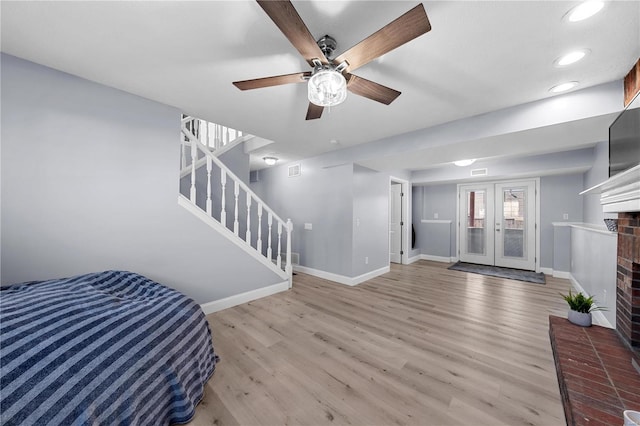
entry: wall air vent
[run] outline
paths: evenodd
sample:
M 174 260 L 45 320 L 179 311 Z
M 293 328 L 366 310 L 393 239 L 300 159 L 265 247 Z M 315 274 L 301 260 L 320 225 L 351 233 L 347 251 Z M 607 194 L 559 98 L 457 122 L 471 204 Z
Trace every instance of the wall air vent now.
M 296 164 L 288 167 L 288 177 L 293 177 L 300 176 L 301 174 L 301 168 L 300 164 Z
M 292 265 L 299 265 L 299 253 L 293 252 L 291 254 L 291 261 Z M 281 254 L 281 260 L 283 264 L 286 264 L 286 254 L 287 253 L 283 252 Z
M 484 168 L 480 169 L 474 169 L 470 171 L 470 175 L 473 177 L 483 176 L 487 176 L 488 174 L 488 170 L 487 168 Z

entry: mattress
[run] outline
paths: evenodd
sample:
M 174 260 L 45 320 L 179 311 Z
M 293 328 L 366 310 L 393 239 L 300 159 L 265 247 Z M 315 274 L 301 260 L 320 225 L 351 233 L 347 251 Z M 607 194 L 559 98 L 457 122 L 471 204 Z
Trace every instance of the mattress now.
M 205 384 L 213 373 L 218 359 L 214 352 L 210 329 L 200 306 L 183 294 L 135 273 L 123 271 L 107 271 L 68 278 L 11 285 L 0 289 L 0 424 L 5 425 L 163 425 L 188 422 L 195 414 L 195 407 L 202 397 Z

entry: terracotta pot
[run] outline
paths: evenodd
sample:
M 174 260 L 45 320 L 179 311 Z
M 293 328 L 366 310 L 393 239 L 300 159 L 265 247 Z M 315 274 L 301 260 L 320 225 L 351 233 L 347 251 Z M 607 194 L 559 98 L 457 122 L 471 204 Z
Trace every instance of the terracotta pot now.
M 583 313 L 572 310 L 568 311 L 568 320 L 572 323 L 584 327 L 588 327 L 592 325 L 592 317 L 591 313 Z

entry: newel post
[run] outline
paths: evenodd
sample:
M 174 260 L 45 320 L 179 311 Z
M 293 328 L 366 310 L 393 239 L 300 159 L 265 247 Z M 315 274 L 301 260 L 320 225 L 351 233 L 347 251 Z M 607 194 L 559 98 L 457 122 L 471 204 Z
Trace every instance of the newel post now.
M 291 247 L 291 236 L 293 229 L 293 225 L 290 219 L 288 217 L 287 222 L 287 231 L 286 264 L 285 271 L 289 278 L 289 288 L 293 287 L 292 286 L 292 265 L 291 260 L 292 262 L 291 252 L 292 254 Z

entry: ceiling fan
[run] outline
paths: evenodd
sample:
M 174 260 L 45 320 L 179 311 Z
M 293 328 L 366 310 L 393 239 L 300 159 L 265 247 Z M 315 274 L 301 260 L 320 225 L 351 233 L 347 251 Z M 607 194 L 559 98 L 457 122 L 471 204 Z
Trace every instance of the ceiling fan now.
M 358 68 L 431 30 L 431 26 L 422 3 L 412 9 L 338 56 L 331 57 L 336 45 L 336 40 L 327 35 L 316 41 L 290 1 L 258 0 L 257 2 L 314 70 L 310 71 L 234 82 L 232 83 L 241 90 L 247 90 L 308 81 L 309 106 L 307 111 L 306 120 L 319 119 L 325 106 L 334 106 L 344 101 L 347 89 L 353 93 L 388 105 L 399 96 L 401 92 L 352 74 Z

